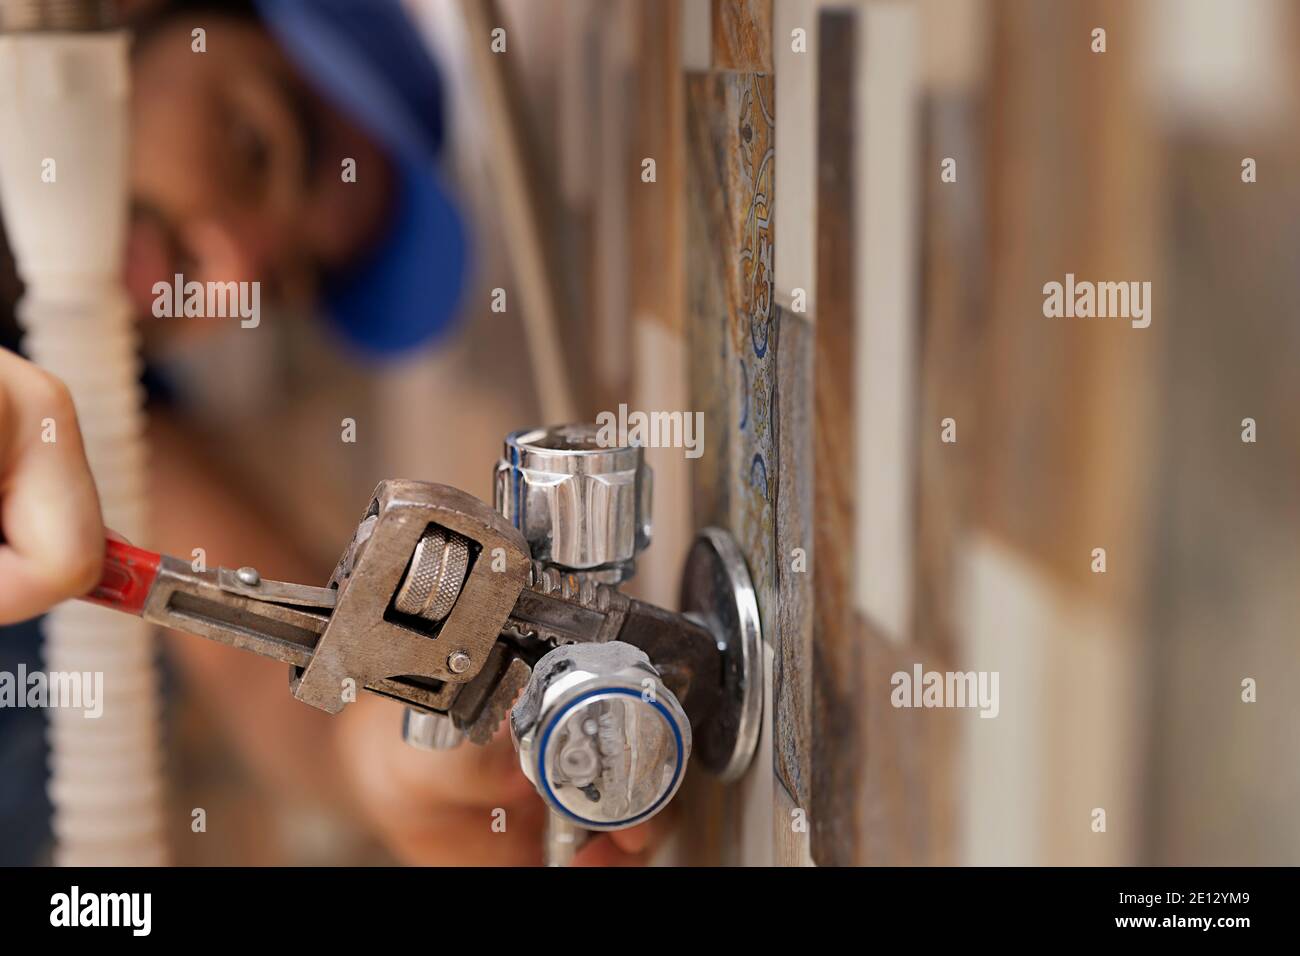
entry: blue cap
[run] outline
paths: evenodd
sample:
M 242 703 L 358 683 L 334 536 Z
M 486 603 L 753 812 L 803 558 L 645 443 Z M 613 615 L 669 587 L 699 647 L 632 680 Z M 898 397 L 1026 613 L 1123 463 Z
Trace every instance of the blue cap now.
M 452 324 L 466 280 L 468 259 L 467 227 L 434 166 L 444 140 L 444 113 L 440 75 L 398 0 L 257 0 L 260 12 L 283 47 L 320 90 L 380 144 L 392 160 L 397 177 L 395 214 L 378 245 L 344 274 L 328 277 L 324 287 L 326 315 L 351 346 L 373 357 L 394 356 L 434 340 Z

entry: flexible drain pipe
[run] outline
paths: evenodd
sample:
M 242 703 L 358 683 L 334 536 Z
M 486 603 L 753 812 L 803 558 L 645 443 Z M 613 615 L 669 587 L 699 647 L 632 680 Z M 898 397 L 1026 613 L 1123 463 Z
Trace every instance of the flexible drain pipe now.
M 102 4 L 91 0 L 0 0 L 0 208 L 25 292 L 18 311 L 28 356 L 66 382 L 72 392 L 107 526 L 138 540 L 145 534 L 145 454 L 137 340 L 130 305 L 120 280 L 126 227 L 129 69 L 127 33 L 111 29 Z M 49 708 L 50 795 L 54 808 L 55 862 L 62 865 L 155 865 L 167 862 L 162 825 L 158 694 L 152 631 L 143 621 L 80 602 L 55 607 L 44 621 L 44 665 L 49 671 L 103 674 L 103 715 L 93 719 L 77 708 Z

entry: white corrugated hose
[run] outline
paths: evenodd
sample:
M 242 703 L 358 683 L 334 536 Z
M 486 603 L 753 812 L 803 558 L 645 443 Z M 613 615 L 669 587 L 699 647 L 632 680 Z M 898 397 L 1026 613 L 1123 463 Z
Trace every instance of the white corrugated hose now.
M 28 356 L 66 381 L 75 400 L 87 453 L 99 490 L 106 524 L 132 540 L 142 540 L 146 529 L 145 446 L 136 330 L 120 278 L 126 227 L 129 71 L 126 34 L 118 32 L 17 34 L 0 36 L 0 205 L 26 294 L 18 309 Z M 74 601 L 54 609 L 45 620 L 44 664 L 51 672 L 103 672 L 103 715 L 93 719 L 77 709 L 52 707 L 48 712 L 56 863 L 67 865 L 155 865 L 167 862 L 163 828 L 158 688 L 152 628 L 139 619 Z

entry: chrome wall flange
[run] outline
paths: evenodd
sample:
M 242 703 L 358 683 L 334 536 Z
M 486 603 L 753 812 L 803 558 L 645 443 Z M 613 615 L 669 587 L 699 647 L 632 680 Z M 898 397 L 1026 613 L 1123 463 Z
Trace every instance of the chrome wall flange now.
M 711 526 L 699 532 L 686 559 L 680 594 L 680 610 L 715 635 L 723 660 L 724 698 L 719 710 L 698 733 L 695 742 L 696 758 L 710 773 L 727 783 L 744 775 L 754 757 L 761 729 L 764 694 L 761 622 L 755 589 L 742 553 L 730 532 Z

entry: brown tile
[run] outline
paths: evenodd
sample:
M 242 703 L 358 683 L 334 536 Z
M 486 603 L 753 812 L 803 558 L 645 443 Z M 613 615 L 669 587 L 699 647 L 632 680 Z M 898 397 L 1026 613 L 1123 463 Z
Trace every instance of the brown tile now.
M 769 72 L 773 69 L 772 44 L 772 0 L 713 0 L 712 17 L 713 65 L 715 69 L 749 72 Z

